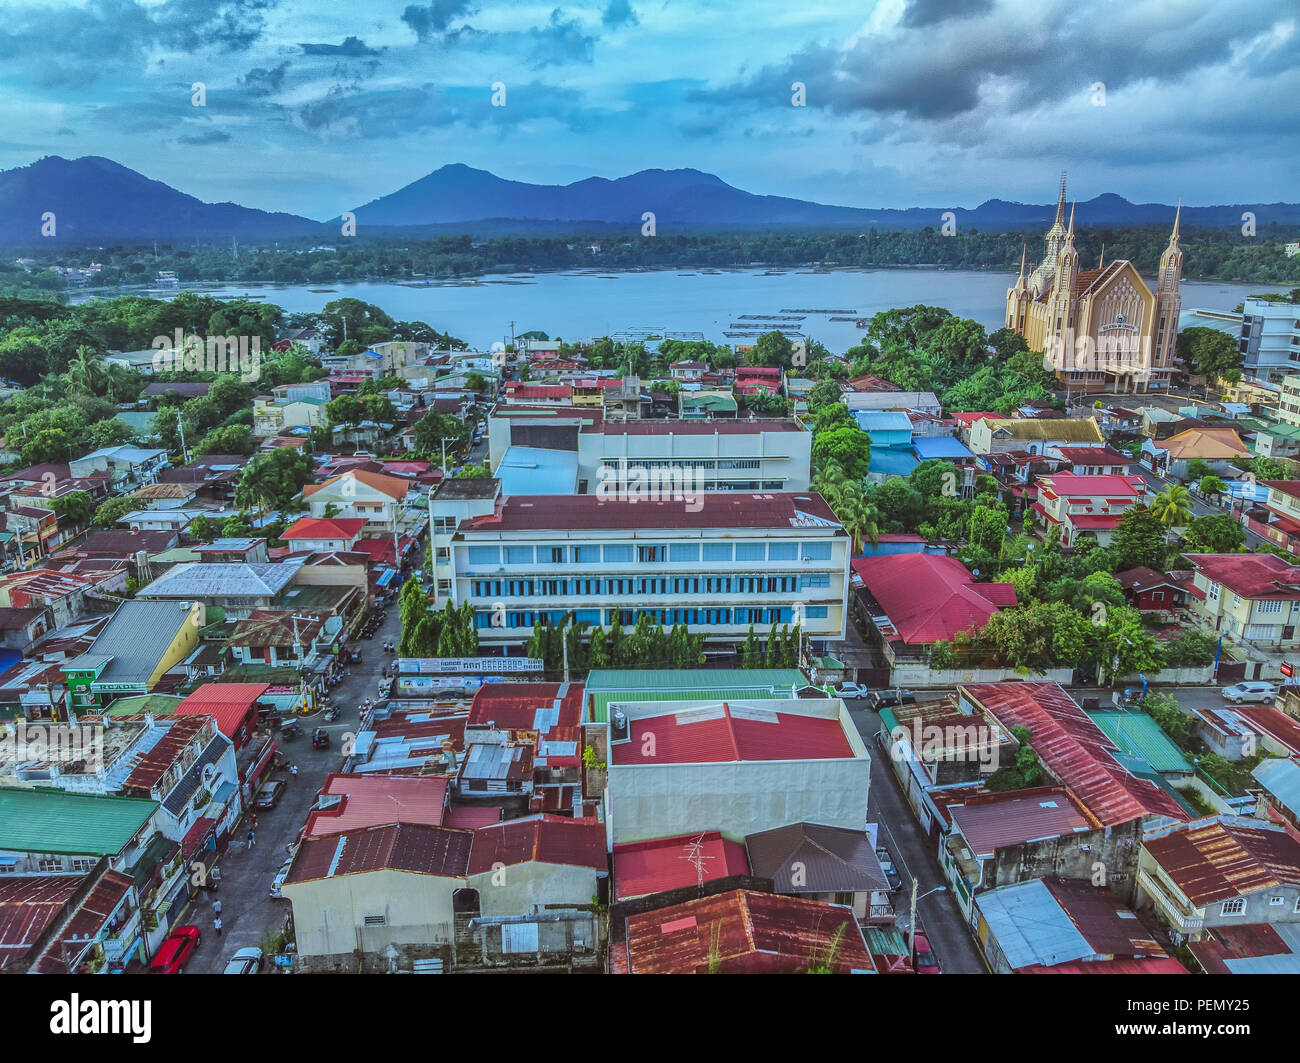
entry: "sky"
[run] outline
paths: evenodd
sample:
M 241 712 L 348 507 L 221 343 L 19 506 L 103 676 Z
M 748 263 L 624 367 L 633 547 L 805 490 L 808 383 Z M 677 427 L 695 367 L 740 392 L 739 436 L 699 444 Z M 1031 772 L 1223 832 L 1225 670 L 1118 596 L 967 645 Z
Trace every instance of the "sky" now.
M 1240 203 L 1300 200 L 1293 159 L 1300 132 L 1300 4 L 1287 0 L 602 0 L 591 3 L 364 0 L 5 0 L 0 28 L 0 169 L 28 164 L 45 155 L 103 155 L 200 198 L 327 219 L 397 189 L 445 164 L 460 162 L 516 180 L 553 184 L 655 168 L 696 167 L 748 191 L 859 207 L 972 207 L 990 198 L 1040 203 L 1055 200 L 1060 171 L 1069 170 L 1071 195 L 1083 199 L 1111 191 L 1136 202 Z M 204 85 L 204 106 L 194 106 L 196 82 Z

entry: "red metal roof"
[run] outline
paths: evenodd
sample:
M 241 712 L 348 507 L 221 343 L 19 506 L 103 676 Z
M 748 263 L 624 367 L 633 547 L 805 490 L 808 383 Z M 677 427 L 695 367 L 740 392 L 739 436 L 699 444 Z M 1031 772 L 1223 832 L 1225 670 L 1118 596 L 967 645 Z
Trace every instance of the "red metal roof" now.
M 1056 788 L 1034 788 L 1029 790 L 996 793 L 970 798 L 962 805 L 950 805 L 948 811 L 955 828 L 959 830 L 976 856 L 990 855 L 1000 848 L 1021 844 L 1033 840 L 1067 836 L 1078 831 L 1090 831 L 1097 825 L 1064 789 Z
M 628 917 L 627 924 L 628 969 L 634 974 L 707 973 L 715 967 L 722 973 L 797 973 L 827 961 L 835 973 L 875 970 L 851 909 L 813 901 L 749 891 L 738 890 Z
M 1017 969 L 1016 974 L 1186 974 L 1190 973 L 1175 958 L 1166 957 L 1123 958 L 1095 961 L 1073 961 L 1048 967 L 1037 965 Z
M 1300 757 L 1300 722 L 1272 706 L 1243 704 L 1233 707 L 1233 711 L 1248 720 L 1255 728 L 1271 737 L 1290 750 L 1291 757 Z
M 495 806 L 459 806 L 448 809 L 444 816 L 444 825 L 451 828 L 474 830 L 500 822 L 502 818 L 502 809 Z
M 0 879 L 0 971 L 10 963 L 22 957 L 61 912 L 81 884 L 81 877 L 72 875 L 53 876 L 7 877 Z
M 280 534 L 281 539 L 352 539 L 358 536 L 367 523 L 366 518 L 320 518 L 302 517 Z
M 446 776 L 396 777 L 377 775 L 336 773 L 329 776 L 320 792 L 321 796 L 337 796 L 343 799 L 333 807 L 313 810 L 308 816 L 304 837 L 316 837 L 354 831 L 387 824 L 402 823 L 438 826 L 443 824 L 449 781 Z
M 380 870 L 394 870 L 448 877 L 459 877 L 465 874 L 473 836 L 472 832 L 424 825 L 398 823 L 345 833 L 305 839 L 301 844 L 286 880 L 288 884 Z
M 1187 558 L 1201 574 L 1245 598 L 1293 600 L 1300 599 L 1300 565 L 1294 565 L 1273 554 L 1187 554 Z
M 1136 463 L 1132 457 L 1109 446 L 1092 447 L 1078 446 L 1062 446 L 1053 448 L 1063 459 L 1073 464 L 1118 465 L 1131 465 Z
M 617 901 L 623 901 L 738 875 L 749 875 L 750 867 L 744 844 L 723 838 L 719 831 L 705 832 L 615 845 L 613 852 L 614 886 Z
M 582 529 L 586 531 L 613 529 L 774 528 L 840 528 L 839 522 L 820 495 L 815 493 L 711 493 L 702 509 L 687 499 L 668 501 L 603 500 L 599 495 L 520 495 L 502 499 L 495 514 L 468 519 L 460 524 L 461 531 L 480 529 L 496 531 Z
M 1242 817 L 1213 817 L 1181 826 L 1144 842 L 1144 846 L 1178 888 L 1198 907 L 1268 889 L 1300 886 L 1300 843 L 1287 832 L 1261 823 L 1256 827 Z
M 639 421 L 604 425 L 602 432 L 608 436 L 626 435 L 633 436 L 680 436 L 693 435 L 710 436 L 715 434 L 726 435 L 752 435 L 767 432 L 798 432 L 807 430 L 791 419 L 741 420 L 718 419 L 711 421 Z
M 247 683 L 208 683 L 199 687 L 177 705 L 175 712 L 179 714 L 204 714 L 214 716 L 219 730 L 228 737 L 234 738 L 247 718 L 254 714 L 257 701 L 269 688 L 269 684 Z
M 799 760 L 804 759 L 847 759 L 854 755 L 839 719 L 768 711 L 756 712 L 746 706 L 721 703 L 674 713 L 632 719 L 629 725 L 630 741 L 611 744 L 611 762 L 617 765 Z
M 1140 477 L 1114 474 L 1092 475 L 1078 475 L 1067 471 L 1037 478 L 1040 490 L 1059 496 L 1078 497 L 1102 497 L 1128 500 L 1140 496 L 1145 490 L 1145 485 Z
M 1205 940 L 1188 942 L 1188 947 L 1207 974 L 1233 974 L 1226 961 L 1242 959 L 1290 955 L 1293 950 L 1272 925 L 1265 923 L 1213 927 Z
M 208 817 L 199 817 L 184 835 L 181 846 L 182 859 L 186 861 L 200 849 L 216 821 Z
M 602 872 L 608 872 L 605 826 L 596 821 L 551 815 L 540 815 L 479 828 L 474 833 L 467 874 L 474 875 L 490 872 L 500 865 L 509 866 L 530 862 L 583 867 Z
M 1151 782 L 1128 773 L 1111 755 L 1119 749 L 1056 682 L 1006 682 L 966 685 L 961 688 L 1004 727 L 1025 726 L 1031 731 L 1030 743 L 1049 772 L 1065 786 L 1088 812 L 1104 826 L 1115 826 L 1150 814 L 1185 820 L 1187 815 L 1172 796 Z
M 976 583 L 968 570 L 958 559 L 926 553 L 912 553 L 854 559 L 852 566 L 894 625 L 905 643 L 919 645 L 951 640 L 957 633 L 983 627 L 999 607 L 1017 604 L 1012 584 Z
M 36 965 L 36 972 L 44 974 L 67 973 L 66 963 L 63 957 L 62 942 L 70 942 L 74 939 L 97 935 L 134 884 L 130 876 L 114 870 L 106 870 L 79 905 L 71 918 L 63 929 L 63 937 L 51 943 Z
M 492 722 L 497 728 L 515 730 L 535 730 L 546 736 L 558 728 L 573 728 L 581 723 L 584 685 L 580 683 L 566 685 L 559 683 L 492 683 L 481 686 L 471 702 L 467 724 L 471 726 L 485 726 Z

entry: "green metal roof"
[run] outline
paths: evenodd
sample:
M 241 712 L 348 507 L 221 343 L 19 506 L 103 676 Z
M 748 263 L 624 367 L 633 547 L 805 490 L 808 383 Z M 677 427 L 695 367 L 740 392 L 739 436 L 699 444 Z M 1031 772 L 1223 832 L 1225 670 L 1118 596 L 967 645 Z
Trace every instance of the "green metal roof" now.
M 159 803 L 148 799 L 74 794 L 51 788 L 0 788 L 0 850 L 101 856 L 118 854 L 149 820 Z
M 807 685 L 807 678 L 797 669 L 693 669 L 677 670 L 597 669 L 590 673 L 585 686 L 586 706 L 584 717 L 588 722 L 603 723 L 607 721 L 606 708 L 611 701 L 644 701 L 739 700 L 752 699 L 760 695 L 789 697 L 791 688 L 799 689 Z
M 1193 766 L 1174 743 L 1149 714 L 1137 712 L 1098 711 L 1087 713 L 1093 722 L 1126 754 L 1143 757 L 1157 772 L 1193 772 Z
M 104 715 L 112 716 L 150 714 L 157 716 L 174 714 L 176 708 L 183 699 L 179 696 L 147 694 L 120 698 L 114 701 L 103 711 Z
M 733 412 L 739 409 L 736 400 L 728 396 L 704 393 L 698 394 L 682 393 L 681 397 L 684 408 Z

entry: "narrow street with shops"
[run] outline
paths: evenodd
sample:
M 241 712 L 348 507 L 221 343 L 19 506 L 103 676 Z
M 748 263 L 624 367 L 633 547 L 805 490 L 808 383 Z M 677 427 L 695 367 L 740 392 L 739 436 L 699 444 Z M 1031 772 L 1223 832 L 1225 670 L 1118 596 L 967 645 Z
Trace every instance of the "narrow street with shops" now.
M 203 942 L 186 969 L 192 973 L 221 973 L 228 959 L 240 948 L 257 945 L 267 951 L 270 940 L 284 931 L 290 910 L 289 902 L 268 896 L 273 880 L 289 856 L 288 847 L 297 840 L 326 777 L 341 767 L 344 736 L 358 731 L 360 705 L 368 698 L 377 701 L 379 681 L 384 667 L 394 662 L 397 655 L 383 653 L 384 641 L 400 639 L 400 616 L 395 601 L 387 610 L 386 618 L 372 639 L 358 639 L 353 645 L 361 649 L 364 657 L 330 693 L 334 706 L 341 710 L 338 719 L 326 724 L 320 715 L 297 717 L 304 733 L 291 741 L 279 740 L 286 764 L 270 777 L 286 781 L 286 791 L 275 809 L 258 812 L 253 848 L 247 848 L 246 838 L 251 820 L 248 810 L 231 838 L 230 845 L 219 861 L 220 885 L 215 891 L 196 890 L 187 911 L 178 922 L 199 926 Z M 328 749 L 314 750 L 310 736 L 317 726 L 327 729 L 332 741 Z M 213 901 L 219 897 L 222 904 L 223 935 L 218 937 L 213 926 Z M 271 954 L 267 952 L 262 973 L 274 973 Z M 296 778 L 288 771 L 291 764 L 298 765 Z

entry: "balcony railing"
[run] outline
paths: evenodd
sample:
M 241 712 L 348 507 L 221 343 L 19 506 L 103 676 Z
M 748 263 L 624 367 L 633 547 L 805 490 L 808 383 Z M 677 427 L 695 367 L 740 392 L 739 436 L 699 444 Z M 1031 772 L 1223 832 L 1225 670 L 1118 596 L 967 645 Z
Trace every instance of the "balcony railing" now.
M 1138 876 L 1139 885 L 1150 895 L 1160 908 L 1162 916 L 1177 930 L 1185 934 L 1199 931 L 1205 925 L 1202 917 L 1185 914 L 1160 882 L 1143 869 L 1139 869 Z

